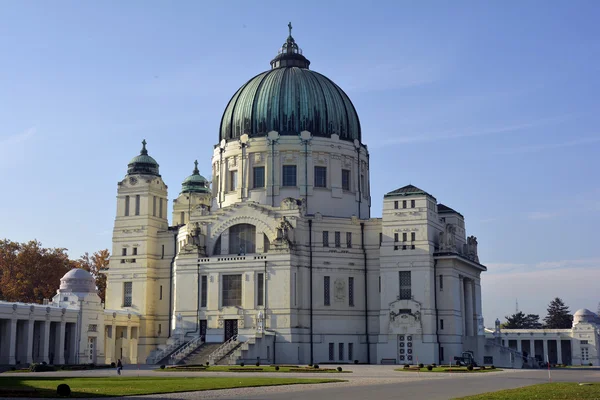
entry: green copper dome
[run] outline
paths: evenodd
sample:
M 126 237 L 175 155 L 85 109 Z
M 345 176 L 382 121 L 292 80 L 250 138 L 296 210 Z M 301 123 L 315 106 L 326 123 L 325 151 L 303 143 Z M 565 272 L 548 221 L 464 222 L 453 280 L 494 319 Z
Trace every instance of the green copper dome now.
M 160 176 L 159 171 L 159 166 L 157 162 L 150 156 L 148 154 L 146 147 L 147 141 L 146 143 L 145 138 L 142 142 L 143 147 L 139 155 L 135 157 L 129 162 L 127 174 L 130 175 L 135 174 L 139 174 Z
M 185 179 L 182 184 L 182 189 L 181 193 L 210 193 L 208 182 L 203 176 L 199 174 L 199 171 L 197 167 L 198 164 L 197 159 L 194 163 L 195 167 L 192 174 Z
M 230 140 L 238 138 L 245 133 L 252 137 L 261 137 L 272 131 L 277 131 L 281 135 L 298 135 L 303 131 L 309 131 L 314 136 L 329 137 L 334 134 L 339 135 L 340 139 L 352 141 L 356 139 L 361 140 L 361 132 L 359 118 L 351 101 L 341 88 L 328 78 L 316 72 L 309 70 L 310 61 L 305 58 L 292 36 L 290 23 L 290 34 L 278 54 L 271 62 L 272 69 L 253 77 L 233 95 L 226 108 L 221 121 L 220 139 Z

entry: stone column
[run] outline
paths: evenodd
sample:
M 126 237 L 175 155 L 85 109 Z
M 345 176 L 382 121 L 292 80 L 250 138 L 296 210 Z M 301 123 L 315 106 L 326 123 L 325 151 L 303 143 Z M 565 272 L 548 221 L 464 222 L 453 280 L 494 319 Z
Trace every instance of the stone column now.
M 18 319 L 12 318 L 8 323 L 8 334 L 7 341 L 9 345 L 8 360 L 8 364 L 12 365 L 16 364 L 16 345 L 17 325 Z
M 547 358 L 549 360 L 548 346 L 548 342 L 547 339 L 544 339 L 543 342 L 543 356 L 542 358 L 543 362 L 546 362 Z
M 69 340 L 68 347 L 69 359 L 68 363 L 75 364 L 78 362 L 77 353 L 77 337 L 78 339 L 77 325 L 70 322 L 69 327 Z
M 466 336 L 466 329 L 465 322 L 466 324 L 465 313 L 466 315 L 465 306 L 465 298 L 464 281 L 464 277 L 461 275 L 459 275 L 459 296 L 460 300 L 461 322 L 461 332 L 462 336 Z
M 28 320 L 25 324 L 25 336 L 23 339 L 24 341 L 25 359 L 21 361 L 27 364 L 31 364 L 33 361 L 33 348 L 34 332 L 34 328 L 35 320 Z
M 474 335 L 479 335 L 479 327 L 480 319 L 483 317 L 482 308 L 481 285 L 480 287 L 479 281 L 472 281 L 474 288 L 474 324 L 475 330 Z
M 56 336 L 55 350 L 54 353 L 56 356 L 56 362 L 59 366 L 65 363 L 64 351 L 65 333 L 66 321 L 60 321 L 58 328 L 58 332 Z
M 111 337 L 109 341 L 110 350 L 111 354 L 111 362 L 116 362 L 118 358 L 117 354 L 116 353 L 116 335 L 117 333 L 116 328 L 117 328 L 114 322 L 111 326 Z
M 465 279 L 465 300 L 466 328 L 467 336 L 471 336 L 474 334 L 473 325 L 473 319 L 474 315 L 473 310 L 473 287 L 471 279 Z
M 558 364 L 562 364 L 563 363 L 562 356 L 562 342 L 560 338 L 559 337 L 556 341 L 557 351 L 557 362 Z
M 50 339 L 50 331 L 51 321 L 47 319 L 47 320 L 43 321 L 42 329 L 41 338 L 42 343 L 41 344 L 42 354 L 41 361 L 48 363 L 49 361 Z
M 124 341 L 125 343 L 123 347 L 125 347 L 124 356 L 128 357 L 127 358 L 127 362 L 132 363 L 130 354 L 131 354 L 130 350 L 131 340 L 131 326 L 127 326 L 126 332 L 126 336 Z
M 521 339 L 517 339 L 517 351 L 520 353 L 522 353 L 522 343 Z
M 533 358 L 535 358 L 535 341 L 534 339 L 530 339 L 530 352 L 529 356 Z

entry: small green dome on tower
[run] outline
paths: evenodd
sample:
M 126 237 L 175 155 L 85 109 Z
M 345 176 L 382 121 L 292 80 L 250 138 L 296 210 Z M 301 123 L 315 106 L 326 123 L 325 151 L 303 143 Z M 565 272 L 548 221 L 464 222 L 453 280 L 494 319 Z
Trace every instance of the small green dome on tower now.
M 142 142 L 143 147 L 139 155 L 135 157 L 129 162 L 127 174 L 129 175 L 136 174 L 151 175 L 160 176 L 159 171 L 159 165 L 154 158 L 148 155 L 148 152 L 146 148 L 147 143 L 144 138 Z
M 182 189 L 181 193 L 210 193 L 208 182 L 202 175 L 199 174 L 197 159 L 194 163 L 195 167 L 192 174 L 185 179 L 182 184 Z

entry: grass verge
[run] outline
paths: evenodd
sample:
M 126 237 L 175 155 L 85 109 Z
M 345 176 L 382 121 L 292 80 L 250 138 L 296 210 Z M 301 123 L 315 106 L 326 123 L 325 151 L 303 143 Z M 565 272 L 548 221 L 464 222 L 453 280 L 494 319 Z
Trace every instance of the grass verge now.
M 57 397 L 56 392 L 57 386 L 62 383 L 69 385 L 72 392 L 71 397 L 107 397 L 155 394 L 234 388 L 299 384 L 311 384 L 337 382 L 342 382 L 342 380 L 332 379 L 317 379 L 242 377 L 130 377 L 123 376 L 117 377 L 77 378 L 12 376 L 13 377 L 0 377 L 0 397 L 53 397 Z
M 398 368 L 394 371 L 411 372 L 423 372 L 428 373 L 432 372 L 451 373 L 484 373 L 501 371 L 503 370 L 497 368 L 493 369 L 489 368 L 483 369 L 476 368 L 470 371 L 465 367 L 453 367 L 444 366 L 440 367 L 434 367 L 430 372 L 426 367 L 422 368 L 415 367 L 405 368 Z
M 203 366 L 197 365 L 199 366 L 179 366 L 167 367 L 164 369 L 157 369 L 154 371 L 163 372 L 231 372 L 248 373 L 252 372 L 259 373 L 263 372 L 280 373 L 350 373 L 353 371 L 338 371 L 337 368 L 317 368 L 293 366 L 279 366 L 279 370 L 274 366 L 238 366 Z
M 587 384 L 571 383 L 545 383 L 522 388 L 505 390 L 460 398 L 462 400 L 538 400 L 542 399 L 547 400 L 575 400 L 600 399 L 600 383 Z

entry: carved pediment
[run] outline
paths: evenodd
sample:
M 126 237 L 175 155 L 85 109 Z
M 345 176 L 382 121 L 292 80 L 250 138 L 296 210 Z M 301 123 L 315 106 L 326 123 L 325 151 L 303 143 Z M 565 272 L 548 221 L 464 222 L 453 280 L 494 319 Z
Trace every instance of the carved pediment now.
M 411 299 L 399 299 L 389 304 L 390 313 L 389 314 L 389 333 L 394 334 L 401 334 L 405 333 L 414 334 L 420 334 L 422 329 L 421 320 L 421 303 Z

